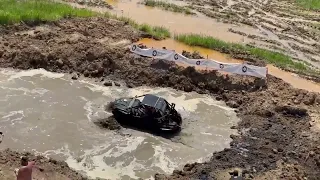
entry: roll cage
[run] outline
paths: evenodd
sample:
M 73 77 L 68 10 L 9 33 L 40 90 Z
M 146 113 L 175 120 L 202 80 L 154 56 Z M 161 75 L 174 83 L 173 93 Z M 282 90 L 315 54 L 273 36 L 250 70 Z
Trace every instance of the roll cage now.
M 161 120 L 165 118 L 169 115 L 173 109 L 174 111 L 175 105 L 173 102 L 172 104 L 168 103 L 165 99 L 154 95 L 148 94 L 144 94 L 146 95 L 137 96 L 133 97 L 128 106 L 128 108 L 135 109 L 136 109 L 142 114 L 146 115 L 150 115 L 150 113 L 151 111 L 151 114 L 156 115 L 155 118 Z M 138 99 L 140 97 L 144 97 L 140 104 L 137 106 L 133 106 Z

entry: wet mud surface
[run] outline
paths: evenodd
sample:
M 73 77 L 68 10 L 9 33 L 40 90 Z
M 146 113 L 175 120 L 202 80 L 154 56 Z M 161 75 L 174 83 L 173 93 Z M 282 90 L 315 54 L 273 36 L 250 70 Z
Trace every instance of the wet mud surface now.
M 304 60 L 319 68 L 320 66 L 319 48 L 320 26 L 320 12 L 309 12 L 288 1 L 280 0 L 262 0 L 258 1 L 252 0 L 220 0 L 210 1 L 202 0 L 198 1 L 190 0 L 185 0 L 190 3 L 189 7 L 194 9 L 202 13 L 211 18 L 217 19 L 222 22 L 226 23 L 247 25 L 256 28 L 260 31 L 260 35 L 256 35 L 230 28 L 229 31 L 243 36 L 249 41 L 255 40 L 257 41 L 248 43 L 252 45 L 285 53 L 295 58 Z
M 216 20 L 223 23 L 215 25 L 221 27 L 227 25 L 234 25 L 238 27 L 231 27 L 218 33 L 226 35 L 217 37 L 218 38 L 228 42 L 228 33 L 235 35 L 240 39 L 242 43 L 276 51 L 287 54 L 295 59 L 306 61 L 311 65 L 320 68 L 319 46 L 320 26 L 320 12 L 309 12 L 288 1 L 282 0 L 216 0 L 212 1 L 202 0 L 185 0 L 181 1 L 170 0 L 169 2 L 177 5 L 181 7 L 187 7 L 198 13 L 193 17 L 205 25 L 211 21 L 204 21 L 204 16 L 212 18 L 212 22 Z M 209 27 L 205 27 L 195 32 L 200 34 L 215 30 L 218 32 L 219 28 Z M 119 4 L 128 4 L 128 6 L 120 6 L 119 11 L 130 9 L 132 3 L 124 1 Z M 115 7 L 117 10 L 118 1 L 109 0 Z M 163 11 L 163 17 L 169 11 Z M 186 18 L 184 25 L 188 25 Z M 170 27 L 173 32 L 176 28 Z M 165 24 L 156 24 L 160 26 Z M 216 37 L 215 34 L 210 35 Z M 249 27 L 251 30 L 247 31 Z
M 122 22 L 97 18 L 83 19 L 79 18 L 59 21 L 54 23 L 36 26 L 17 25 L 6 27 L 0 27 L 1 40 L 0 47 L 0 67 L 23 69 L 42 68 L 55 72 L 74 73 L 72 79 L 76 80 L 78 76 L 83 76 L 95 78 L 103 84 L 110 85 L 110 80 L 129 87 L 148 86 L 170 87 L 188 92 L 194 91 L 203 94 L 210 94 L 218 100 L 225 101 L 228 106 L 235 108 L 238 115 L 241 119 L 238 125 L 231 128 L 238 129 L 239 136 L 232 135 L 231 147 L 220 152 L 214 152 L 210 161 L 202 163 L 187 164 L 182 170 L 176 170 L 170 175 L 155 174 L 155 179 L 215 179 L 229 173 L 229 169 L 238 168 L 249 178 L 281 179 L 300 178 L 317 179 L 320 175 L 320 148 L 319 143 L 320 124 L 319 120 L 320 106 L 320 94 L 296 89 L 279 79 L 269 75 L 267 81 L 246 76 L 224 75 L 217 72 L 197 71 L 192 67 L 185 68 L 160 60 L 156 61 L 131 54 L 126 46 L 132 41 L 136 41 L 140 38 L 140 34 Z M 71 179 L 77 179 L 78 174 L 70 170 Z M 10 153 L 3 152 L 2 157 L 11 157 Z M 66 167 L 58 164 L 54 167 L 61 168 Z M 197 56 L 184 52 L 189 56 Z M 44 164 L 51 164 L 45 160 Z

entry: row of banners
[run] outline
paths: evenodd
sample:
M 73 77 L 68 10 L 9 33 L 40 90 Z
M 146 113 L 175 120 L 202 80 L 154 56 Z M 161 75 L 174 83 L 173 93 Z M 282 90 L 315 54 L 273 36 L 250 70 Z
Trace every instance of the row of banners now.
M 236 74 L 253 76 L 261 78 L 266 78 L 268 71 L 267 67 L 260 67 L 246 64 L 236 63 L 225 63 L 207 59 L 190 59 L 172 50 L 160 49 L 148 48 L 150 49 L 142 49 L 137 46 L 139 45 L 134 44 L 130 46 L 130 51 L 134 53 L 142 56 L 151 57 L 156 59 L 160 59 L 177 62 L 178 63 L 182 63 L 189 66 L 195 66 L 208 69 L 209 70 L 217 70 Z

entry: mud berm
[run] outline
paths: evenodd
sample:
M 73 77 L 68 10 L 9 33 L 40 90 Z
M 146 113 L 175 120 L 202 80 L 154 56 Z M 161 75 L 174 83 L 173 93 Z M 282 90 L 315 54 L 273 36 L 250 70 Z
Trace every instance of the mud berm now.
M 125 46 L 142 38 L 143 35 L 124 23 L 119 21 L 101 18 L 94 18 L 86 19 L 76 18 L 38 25 L 22 25 L 0 26 L 0 67 L 5 68 L 29 69 L 42 68 L 54 72 L 73 73 L 73 80 L 80 76 L 95 78 L 102 83 L 109 81 L 121 82 L 130 87 L 145 85 L 150 86 L 170 87 L 188 92 L 192 91 L 209 94 L 218 100 L 225 101 L 227 105 L 236 109 L 237 114 L 241 120 L 237 126 L 231 127 L 238 129 L 239 135 L 232 135 L 231 147 L 219 152 L 213 152 L 211 160 L 201 163 L 186 164 L 183 168 L 175 171 L 170 175 L 156 174 L 154 179 L 218 179 L 237 167 L 247 179 L 320 179 L 320 143 L 319 139 L 320 125 L 320 94 L 294 88 L 280 79 L 269 75 L 266 84 L 261 80 L 250 77 L 233 75 L 225 76 L 215 72 L 196 71 L 193 67 L 183 68 L 171 63 L 163 61 L 154 61 L 131 54 Z M 34 158 L 39 160 L 42 171 L 37 173 L 49 179 L 50 173 L 57 174 L 62 177 L 68 177 L 74 180 L 87 178 L 69 168 L 67 164 L 39 156 Z M 0 153 L 1 166 L 4 171 L 17 166 L 21 153 L 6 150 Z

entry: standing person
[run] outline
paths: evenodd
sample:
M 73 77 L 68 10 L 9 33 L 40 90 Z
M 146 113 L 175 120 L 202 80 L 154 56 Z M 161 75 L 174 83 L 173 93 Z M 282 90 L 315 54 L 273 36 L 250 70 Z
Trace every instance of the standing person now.
M 17 175 L 17 180 L 32 180 L 32 174 L 33 168 L 37 168 L 37 166 L 36 166 L 34 161 L 32 161 L 28 162 L 28 158 L 24 156 L 21 159 L 21 166 L 23 166 L 19 168 L 16 173 Z

